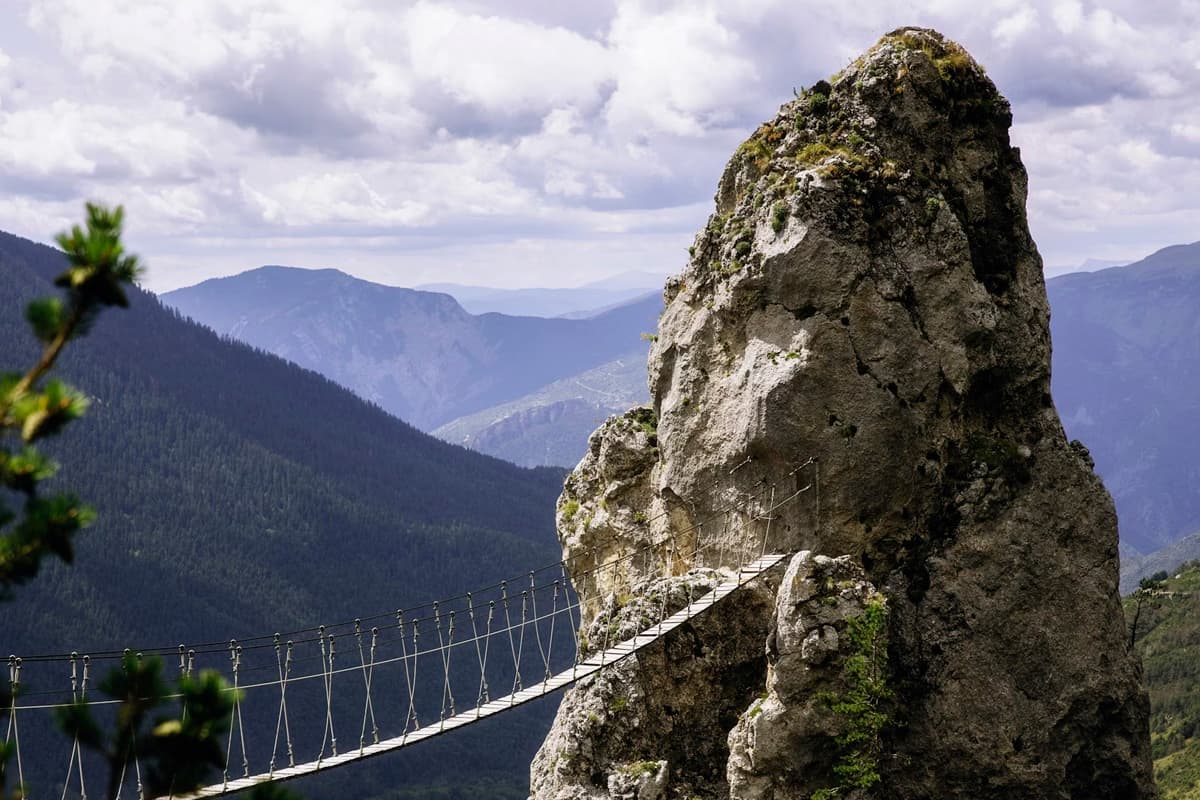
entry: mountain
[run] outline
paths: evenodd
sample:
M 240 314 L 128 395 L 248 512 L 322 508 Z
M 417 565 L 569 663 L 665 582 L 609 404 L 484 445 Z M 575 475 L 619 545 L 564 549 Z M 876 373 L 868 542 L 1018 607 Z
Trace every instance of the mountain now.
M 215 327 L 325 373 L 403 416 L 406 411 L 383 399 L 402 390 L 423 408 L 407 412 L 414 421 L 437 419 L 437 435 L 519 463 L 573 465 L 582 455 L 594 420 L 645 401 L 643 362 L 633 355 L 636 334 L 653 329 L 652 312 L 639 303 L 581 323 L 608 328 L 609 339 L 631 343 L 594 362 L 561 354 L 552 360 L 559 373 L 546 370 L 518 389 L 511 380 L 498 391 L 494 372 L 524 372 L 529 358 L 480 357 L 474 370 L 464 353 L 487 353 L 480 327 L 485 319 L 504 338 L 509 325 L 533 332 L 535 323 L 490 315 L 471 317 L 442 296 L 366 284 L 338 273 L 264 269 L 233 279 L 238 289 L 209 282 L 193 289 L 213 294 L 204 304 L 194 301 L 188 313 Z M 1187 549 L 1147 562 L 1145 557 L 1200 529 L 1200 496 L 1191 491 L 1200 470 L 1190 444 L 1200 432 L 1200 339 L 1195 309 L 1200 298 L 1200 244 L 1169 247 L 1129 266 L 1066 275 L 1047 281 L 1053 340 L 1053 394 L 1068 434 L 1086 443 L 1116 502 L 1120 518 L 1125 587 L 1146 569 L 1154 570 L 1200 554 Z M 400 314 L 413 314 L 408 341 L 379 334 L 388 325 L 401 326 Z M 411 378 L 392 379 L 387 372 L 391 363 Z M 521 343 L 508 338 L 504 353 L 521 352 Z M 549 328 L 566 320 L 541 320 Z M 657 294 L 640 302 L 656 306 Z M 260 303 L 268 310 L 256 315 L 253 307 Z
M 1200 464 L 1195 445 L 1200 439 L 1200 255 L 1200 243 L 1165 248 L 1132 265 L 1086 273 L 1074 273 L 1049 280 L 1046 285 L 1052 310 L 1051 327 L 1054 350 L 1053 395 L 1068 434 L 1086 443 L 1118 509 L 1122 543 L 1142 554 L 1150 554 L 1200 529 Z
M 492 312 L 515 316 L 561 317 L 580 318 L 592 316 L 608 308 L 624 304 L 650 292 L 660 292 L 663 279 L 660 275 L 655 281 L 649 274 L 633 273 L 649 283 L 633 282 L 632 286 L 618 282 L 602 285 L 592 284 L 575 288 L 539 288 L 505 289 L 444 283 L 421 285 L 414 288 L 418 290 L 448 294 L 455 298 L 463 308 L 473 315 Z
M 1137 586 L 1141 579 L 1161 571 L 1173 571 L 1178 569 L 1179 565 L 1187 562 L 1200 560 L 1200 531 L 1184 537 L 1158 550 L 1146 555 L 1121 553 L 1121 591 L 1125 593 L 1132 592 Z
M 1121 521 L 1123 588 L 1130 591 L 1141 576 L 1200 556 L 1200 523 L 1200 497 L 1190 490 L 1200 471 L 1200 463 L 1190 443 L 1200 430 L 1200 338 L 1194 309 L 1200 306 L 1200 243 L 1166 248 L 1133 265 L 1113 268 L 1110 262 L 1087 260 L 1084 265 L 1098 271 L 1066 275 L 1047 281 L 1053 339 L 1053 395 L 1069 435 L 1088 445 L 1106 484 L 1115 497 Z M 439 426 L 436 435 L 524 465 L 546 464 L 574 465 L 584 453 L 589 432 L 586 419 L 646 402 L 644 370 L 639 362 L 618 375 L 610 364 L 599 368 L 599 381 L 587 373 L 568 378 L 521 398 Z M 583 386 L 623 386 L 625 402 L 606 403 L 600 395 L 579 391 Z
M 646 383 L 646 354 L 643 347 L 613 361 L 548 385 L 519 399 L 453 421 L 432 432 L 442 439 L 525 466 L 574 466 L 584 454 L 590 434 L 607 417 L 649 401 Z
M 88 414 L 51 443 L 64 467 L 56 481 L 96 507 L 99 521 L 79 538 L 75 566 L 51 565 L 7 605 L 0 641 L 4 653 L 85 652 L 176 642 L 209 642 L 366 616 L 485 585 L 559 558 L 553 531 L 553 507 L 563 473 L 549 469 L 527 470 L 435 440 L 318 375 L 188 322 L 144 291 L 132 290 L 130 310 L 105 312 L 89 335 L 68 347 L 57 373 L 93 398 Z M 491 780 L 495 796 L 525 797 L 527 777 L 512 757 L 533 752 L 552 705 L 506 723 L 464 733 L 337 778 L 348 796 L 427 796 L 440 784 L 443 797 L 474 797 L 468 781 Z M 31 363 L 37 349 L 22 315 L 28 300 L 55 292 L 49 280 L 65 268 L 59 251 L 0 233 L 0 365 L 7 370 Z
M 661 296 L 661 288 L 648 291 L 641 291 L 630 300 L 624 300 L 618 303 L 605 306 L 590 308 L 580 311 L 576 311 L 562 314 L 558 316 L 570 319 L 586 319 L 615 309 L 627 303 L 639 301 L 651 297 L 656 297 Z
M 640 291 L 645 291 L 647 287 L 659 291 L 668 277 L 667 273 L 629 270 L 585 284 L 580 288 L 591 289 L 628 289 Z
M 1045 266 L 1045 273 L 1048 277 L 1081 271 L 1088 272 L 1127 265 L 1129 261 L 1105 259 L 1088 258 L 1075 266 Z
M 309 270 L 265 266 L 233 277 L 216 279 L 165 294 L 162 301 L 212 329 L 326 375 L 389 412 L 425 430 L 524 395 L 547 384 L 612 360 L 638 345 L 638 333 L 653 330 L 662 300 L 654 296 L 583 320 L 469 314 L 449 295 L 372 284 L 333 270 Z

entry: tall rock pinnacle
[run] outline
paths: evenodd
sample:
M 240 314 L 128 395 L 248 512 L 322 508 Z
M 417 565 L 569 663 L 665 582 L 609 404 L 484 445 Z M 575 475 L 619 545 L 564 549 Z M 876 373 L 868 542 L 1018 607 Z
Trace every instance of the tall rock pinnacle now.
M 569 558 L 593 547 L 601 556 L 664 543 L 716 519 L 724 543 L 693 563 L 669 561 L 676 577 L 692 567 L 718 568 L 725 554 L 759 548 L 796 553 L 785 573 L 716 607 L 692 627 L 568 694 L 532 771 L 535 798 L 905 798 L 1153 798 L 1145 696 L 1119 604 L 1116 516 L 1083 446 L 1067 441 L 1050 396 L 1048 310 L 1040 261 L 1025 216 L 1026 173 L 1009 139 L 1011 107 L 964 49 L 928 29 L 894 31 L 836 76 L 801 93 L 737 150 L 720 180 L 715 212 L 695 242 L 689 264 L 666 288 L 667 305 L 648 364 L 653 406 L 611 420 L 592 436 L 589 452 L 568 479 L 559 506 L 559 534 Z M 770 514 L 731 514 L 727 510 L 771 487 L 786 491 L 813 490 Z M 868 704 L 881 715 L 869 724 L 845 709 L 864 678 L 850 665 L 864 663 L 880 678 Z M 879 612 L 885 623 L 871 638 L 873 661 L 863 662 L 863 622 Z M 580 571 L 574 579 L 593 599 L 617 588 Z M 679 581 L 649 565 L 626 581 Z M 604 611 L 593 600 L 585 609 L 585 627 Z

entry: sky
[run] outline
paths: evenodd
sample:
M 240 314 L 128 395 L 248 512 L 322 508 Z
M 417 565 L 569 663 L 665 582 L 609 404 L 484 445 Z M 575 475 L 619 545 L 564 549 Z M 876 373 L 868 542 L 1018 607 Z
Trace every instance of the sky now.
M 265 264 L 338 268 L 369 280 L 405 286 L 441 281 L 510 287 L 579 285 L 632 269 L 668 274 L 684 267 L 687 247 L 712 210 L 716 180 L 735 147 L 800 89 L 839 70 L 886 32 L 904 25 L 932 26 L 967 47 L 1013 104 L 1013 135 L 1030 175 L 1029 217 L 1050 275 L 1092 259 L 1130 262 L 1166 245 L 1200 240 L 1200 0 L 1045 0 L 926 0 L 919 4 L 881 0 L 747 0 L 714 2 L 527 0 L 415 2 L 379 0 L 0 0 L 0 229 L 43 242 L 79 218 L 86 199 L 126 205 L 128 246 L 148 263 L 145 286 L 160 292 Z

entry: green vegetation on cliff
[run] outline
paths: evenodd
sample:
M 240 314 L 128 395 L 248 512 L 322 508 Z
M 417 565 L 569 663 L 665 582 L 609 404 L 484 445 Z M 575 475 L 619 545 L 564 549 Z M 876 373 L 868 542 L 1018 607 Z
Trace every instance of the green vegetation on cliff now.
M 842 677 L 846 685 L 842 694 L 825 693 L 820 698 L 842 722 L 843 731 L 836 739 L 840 758 L 833 769 L 839 781 L 839 786 L 817 790 L 811 800 L 833 800 L 857 790 L 867 790 L 880 782 L 880 760 L 883 750 L 882 732 L 892 723 L 889 705 L 894 698 L 887 652 L 888 609 L 884 597 L 876 595 L 866 605 L 862 615 L 848 619 L 846 634 L 850 644 L 850 655 L 843 666 Z
M 1142 658 L 1151 702 L 1151 736 L 1156 779 L 1165 800 L 1200 800 L 1200 562 L 1192 561 L 1162 579 L 1146 586 L 1124 600 L 1126 615 L 1131 623 L 1136 614 L 1135 646 Z M 1139 599 L 1142 609 L 1137 613 Z

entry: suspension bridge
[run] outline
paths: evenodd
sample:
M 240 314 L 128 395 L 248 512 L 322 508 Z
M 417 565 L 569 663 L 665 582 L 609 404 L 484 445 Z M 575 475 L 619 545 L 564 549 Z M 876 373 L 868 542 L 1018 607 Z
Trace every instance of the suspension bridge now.
M 516 708 L 609 668 L 674 631 L 785 560 L 786 553 L 771 551 L 771 525 L 779 511 L 819 483 L 819 475 L 800 486 L 803 471 L 817 468 L 810 458 L 779 482 L 737 499 L 685 530 L 673 530 L 654 543 L 617 552 L 588 551 L 481 589 L 407 608 L 308 629 L 197 645 L 8 657 L 10 700 L 4 741 L 12 757 L 4 768 L 26 792 L 23 797 L 88 798 L 89 781 L 103 783 L 110 796 L 143 799 L 154 796 L 184 800 L 219 796 L 341 767 L 397 750 Z M 122 701 L 96 694 L 99 672 L 132 657 L 177 659 L 178 676 L 193 676 L 203 669 L 217 669 L 228 682 L 232 708 L 219 779 L 189 792 L 149 792 L 136 747 L 131 746 L 114 786 L 106 763 L 75 736 L 49 735 L 55 713 L 84 702 L 101 723 L 114 722 Z M 58 761 L 57 779 L 29 784 L 25 773 L 37 763 L 41 775 L 52 775 Z M 41 729 L 35 754 L 21 749 L 34 727 Z M 24 690 L 33 671 L 39 691 Z

